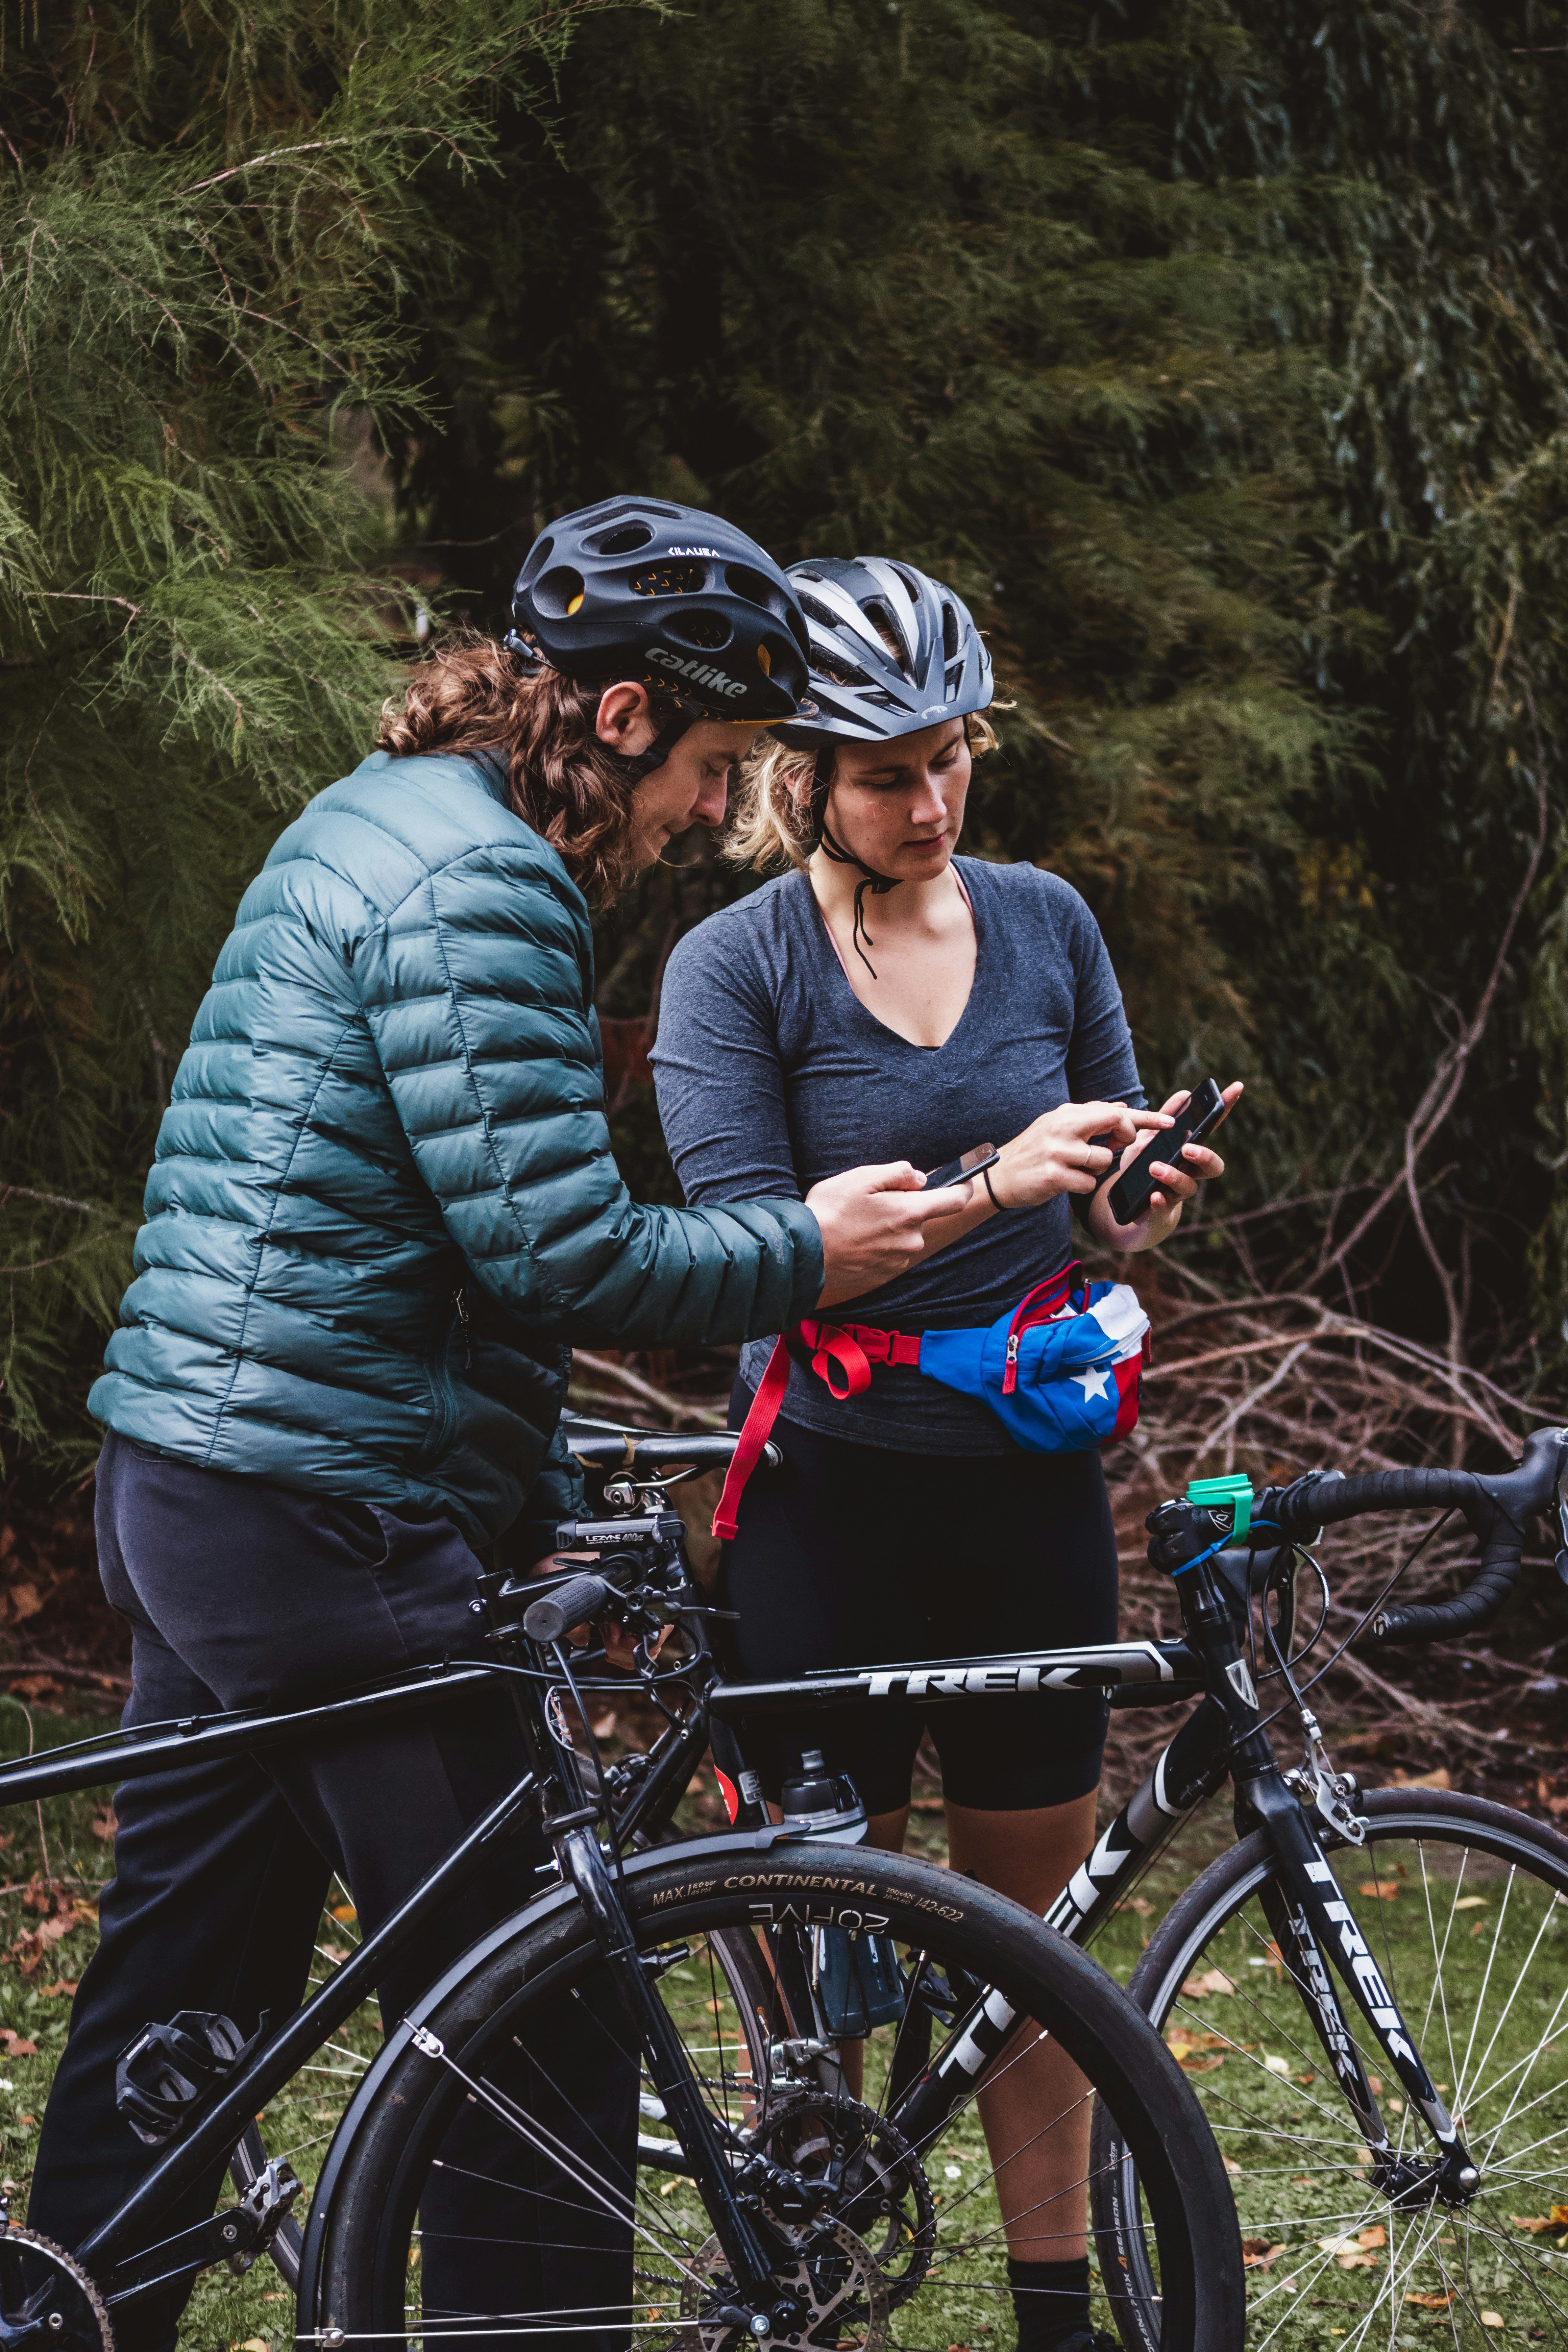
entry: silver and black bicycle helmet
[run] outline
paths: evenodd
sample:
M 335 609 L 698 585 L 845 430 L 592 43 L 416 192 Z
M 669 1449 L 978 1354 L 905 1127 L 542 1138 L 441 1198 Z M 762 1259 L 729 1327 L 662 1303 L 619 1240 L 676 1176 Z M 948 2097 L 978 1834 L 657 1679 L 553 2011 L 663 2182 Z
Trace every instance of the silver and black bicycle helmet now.
M 664 728 L 647 751 L 624 763 L 641 775 L 660 765 L 687 727 L 700 717 L 772 724 L 801 711 L 807 688 L 806 625 L 785 573 L 755 541 L 712 513 L 645 498 L 624 495 L 563 516 L 539 535 L 524 563 L 514 590 L 509 651 L 591 687 L 626 680 L 658 688 L 681 715 Z
M 905 562 L 874 558 L 806 560 L 791 565 L 787 576 L 806 617 L 813 712 L 779 731 L 787 742 L 816 745 L 890 739 L 984 709 L 994 698 L 991 657 L 968 609 L 953 591 Z
M 865 895 L 883 896 L 897 884 L 844 849 L 826 824 L 826 807 L 837 743 L 891 740 L 985 709 L 994 698 L 992 660 L 970 613 L 953 591 L 908 563 L 881 558 L 810 559 L 791 565 L 787 576 L 801 603 L 808 633 L 811 709 L 802 719 L 777 729 L 784 742 L 817 750 L 810 808 L 810 842 L 837 862 L 855 866 L 863 877 L 855 896 L 854 945 L 867 969 L 877 976 L 861 943 L 873 944 L 863 920 Z

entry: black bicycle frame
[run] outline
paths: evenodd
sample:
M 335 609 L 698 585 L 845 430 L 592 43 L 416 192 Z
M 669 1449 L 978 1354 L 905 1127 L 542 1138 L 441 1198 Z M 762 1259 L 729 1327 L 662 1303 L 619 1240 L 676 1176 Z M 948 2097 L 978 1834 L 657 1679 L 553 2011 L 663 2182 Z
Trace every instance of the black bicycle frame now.
M 201 2104 L 135 2189 L 75 2253 L 118 2306 L 232 2252 L 225 2215 L 159 2242 L 144 2242 L 149 2227 L 234 2147 L 250 2120 L 374 1990 L 392 1963 L 501 1838 L 540 1815 L 634 2021 L 670 2125 L 701 2191 L 737 2291 L 753 2304 L 763 2294 L 777 2252 L 769 2231 L 740 2210 L 724 2150 L 672 2023 L 640 1964 L 614 1878 L 613 1850 L 665 1828 L 709 1740 L 710 1723 L 913 1699 L 928 1704 L 1049 1691 L 1104 1690 L 1113 1706 L 1148 1706 L 1203 1695 L 1134 1795 L 1101 1835 L 1047 1916 L 1047 1924 L 1083 1945 L 1195 1807 L 1233 1778 L 1239 1831 L 1264 1828 L 1279 1865 L 1269 1922 L 1381 2174 L 1396 2160 L 1328 1972 L 1331 1958 L 1385 2058 L 1428 2123 L 1441 2151 L 1439 2189 L 1462 2198 L 1478 2177 L 1330 1868 L 1309 1812 L 1272 1755 L 1219 1566 L 1195 1563 L 1179 1581 L 1186 1638 L 881 1665 L 757 1685 L 717 1680 L 697 1601 L 668 1517 L 661 1538 L 675 1566 L 669 1587 L 676 1613 L 690 1622 L 696 1655 L 662 1680 L 685 1686 L 691 1704 L 652 1750 L 641 1780 L 614 1810 L 610 1857 L 589 1829 L 603 1812 L 546 1718 L 545 1684 L 568 1681 L 566 1656 L 556 1649 L 558 1671 L 454 1661 L 298 1709 L 226 1714 L 115 1734 L 0 1768 L 0 1806 L 149 1775 L 190 1759 L 252 1752 L 450 1703 L 507 1677 L 533 1766 L 292 2017 L 268 2035 Z M 936 2137 L 1009 2039 L 1016 2014 L 1000 1992 L 986 1987 L 970 2002 L 889 2114 L 916 2148 Z M 488 1576 L 481 1580 L 495 1640 L 518 1638 L 490 1604 L 521 1589 Z

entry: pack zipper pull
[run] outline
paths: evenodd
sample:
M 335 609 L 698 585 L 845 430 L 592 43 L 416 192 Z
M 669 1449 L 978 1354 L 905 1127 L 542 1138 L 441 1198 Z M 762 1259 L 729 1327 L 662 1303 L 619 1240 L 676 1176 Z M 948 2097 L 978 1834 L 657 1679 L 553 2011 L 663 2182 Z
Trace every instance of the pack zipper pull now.
M 453 1292 L 453 1304 L 463 1331 L 465 1352 L 465 1370 L 471 1370 L 472 1361 L 469 1320 L 463 1287 L 460 1284 Z
M 1008 1338 L 1005 1357 L 1005 1365 L 1002 1385 L 1004 1393 L 1011 1393 L 1016 1390 L 1017 1375 L 1016 1370 L 1020 1343 L 1020 1334 L 1015 1330 Z

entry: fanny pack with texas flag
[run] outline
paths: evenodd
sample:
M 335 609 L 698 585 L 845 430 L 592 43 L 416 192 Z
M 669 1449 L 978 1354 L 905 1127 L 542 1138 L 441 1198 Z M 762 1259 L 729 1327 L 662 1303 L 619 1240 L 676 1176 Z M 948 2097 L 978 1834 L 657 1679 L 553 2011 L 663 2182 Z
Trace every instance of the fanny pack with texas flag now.
M 712 1524 L 715 1536 L 732 1539 L 741 1496 L 783 1405 L 793 1357 L 806 1362 L 837 1399 L 863 1394 L 878 1363 L 910 1366 L 986 1405 L 1023 1449 L 1044 1454 L 1101 1448 L 1125 1436 L 1136 1423 L 1143 1368 L 1149 1354 L 1149 1318 L 1129 1285 L 1089 1281 L 1073 1262 L 1029 1290 L 1016 1308 L 984 1328 L 930 1331 L 917 1336 L 824 1321 L 803 1321 L 779 1337 L 748 1412 Z

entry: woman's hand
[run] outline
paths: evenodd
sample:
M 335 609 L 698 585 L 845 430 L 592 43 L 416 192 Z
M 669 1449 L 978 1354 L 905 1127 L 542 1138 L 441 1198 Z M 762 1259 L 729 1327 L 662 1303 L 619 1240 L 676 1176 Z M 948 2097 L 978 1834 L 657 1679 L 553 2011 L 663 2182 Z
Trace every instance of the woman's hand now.
M 1036 1207 L 1061 1192 L 1092 1193 L 1110 1168 L 1117 1148 L 1141 1143 L 1146 1131 L 1173 1124 L 1169 1113 L 1132 1108 L 1120 1103 L 1097 1101 L 1085 1104 L 1066 1104 L 1044 1115 L 1003 1148 L 990 1179 L 997 1206 L 1006 1210 Z M 1089 1138 L 1110 1137 L 1111 1143 L 1090 1142 Z
M 1175 1162 L 1153 1161 L 1151 1171 L 1159 1181 L 1142 1214 L 1130 1224 L 1120 1224 L 1110 1212 L 1108 1185 L 1092 1202 L 1086 1217 L 1090 1230 L 1104 1245 L 1124 1254 L 1157 1247 L 1179 1224 L 1184 1202 L 1194 1197 L 1200 1181 L 1222 1176 L 1226 1166 L 1222 1159 L 1204 1142 L 1184 1145 Z M 1169 1125 L 1191 1097 L 1187 1089 L 1172 1096 L 1163 1107 L 1161 1124 Z M 1244 1090 L 1241 1082 L 1234 1082 L 1223 1090 L 1226 1112 Z

